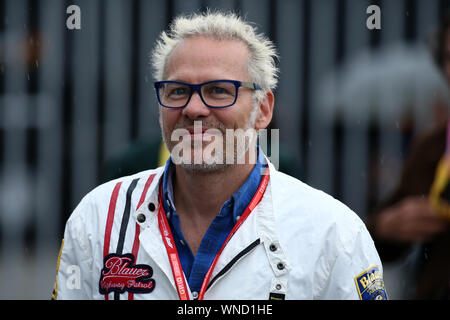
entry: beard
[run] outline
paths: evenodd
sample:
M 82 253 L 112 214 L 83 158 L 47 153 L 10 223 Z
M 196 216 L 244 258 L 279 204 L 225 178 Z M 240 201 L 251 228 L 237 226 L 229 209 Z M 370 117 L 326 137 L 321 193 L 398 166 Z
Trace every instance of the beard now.
M 254 126 L 259 106 L 255 104 L 248 120 L 244 124 L 242 128 L 232 129 L 227 129 L 225 125 L 219 121 L 210 120 L 196 121 L 184 117 L 177 123 L 171 132 L 164 123 L 160 111 L 160 124 L 162 131 L 163 140 L 171 155 L 171 159 L 175 164 L 180 165 L 183 169 L 192 173 L 202 173 L 223 172 L 229 167 L 237 164 L 251 163 L 256 163 L 256 147 L 250 148 L 255 145 L 256 136 L 257 136 Z M 202 134 L 202 139 L 196 138 L 191 141 L 191 136 L 185 128 L 194 127 L 194 132 L 206 130 L 205 134 Z M 180 137 L 183 139 L 179 142 Z

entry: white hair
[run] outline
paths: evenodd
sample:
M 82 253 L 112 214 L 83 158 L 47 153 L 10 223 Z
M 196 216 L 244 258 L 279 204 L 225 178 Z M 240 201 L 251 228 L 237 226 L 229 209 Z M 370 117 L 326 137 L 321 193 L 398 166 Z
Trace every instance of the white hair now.
M 277 84 L 278 69 L 275 63 L 275 58 L 278 58 L 275 46 L 266 36 L 257 32 L 256 28 L 233 13 L 212 12 L 208 10 L 207 12 L 193 14 L 189 16 L 179 16 L 171 23 L 167 32 L 163 31 L 160 36 L 151 54 L 151 60 L 154 71 L 154 77 L 156 81 L 160 81 L 164 79 L 166 65 L 171 53 L 176 46 L 186 38 L 197 36 L 207 36 L 219 40 L 237 40 L 242 42 L 247 45 L 249 52 L 248 69 L 249 77 L 263 88 L 263 91 L 274 90 Z M 263 92 L 257 90 L 255 94 L 256 101 L 265 96 Z

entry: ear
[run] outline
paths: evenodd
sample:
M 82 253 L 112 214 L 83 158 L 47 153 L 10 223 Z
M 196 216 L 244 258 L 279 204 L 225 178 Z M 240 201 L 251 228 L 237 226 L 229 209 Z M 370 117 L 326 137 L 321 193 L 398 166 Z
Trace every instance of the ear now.
M 274 104 L 274 94 L 269 89 L 266 93 L 265 97 L 259 104 L 259 110 L 255 123 L 255 130 L 264 129 L 268 126 L 272 119 Z

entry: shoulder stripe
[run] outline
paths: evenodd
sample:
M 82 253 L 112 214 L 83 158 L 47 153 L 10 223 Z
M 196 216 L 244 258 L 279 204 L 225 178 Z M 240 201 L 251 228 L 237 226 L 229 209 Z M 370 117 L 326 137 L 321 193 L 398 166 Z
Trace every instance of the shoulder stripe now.
M 140 199 L 136 208 L 136 210 L 139 209 L 142 204 L 145 200 L 147 192 L 156 174 L 151 174 L 147 180 L 142 193 Z M 135 238 L 133 243 L 132 252 L 137 262 L 137 257 L 139 246 L 139 240 L 140 228 L 138 224 L 136 222 Z
M 118 242 L 116 252 L 116 254 L 122 254 L 124 243 L 126 231 L 127 228 L 130 215 L 131 201 L 131 197 L 134 190 L 139 180 L 139 178 L 132 180 L 127 190 L 126 198 L 126 202 L 124 210 L 122 217 L 121 225 L 120 229 Z M 120 295 L 117 291 L 114 294 L 114 299 L 116 300 L 120 300 Z
M 105 230 L 104 243 L 103 254 L 104 258 L 108 255 L 111 237 L 112 226 L 113 226 L 115 212 L 116 204 L 118 196 L 122 183 L 123 182 L 118 182 L 115 186 L 113 192 L 112 192 L 110 201 L 109 206 L 107 220 Z M 105 300 L 108 300 L 108 294 L 105 294 Z
M 124 248 L 125 238 L 130 217 L 132 204 L 132 195 L 140 179 L 141 178 L 133 179 L 127 189 L 125 205 L 121 221 L 116 251 L 117 254 L 121 254 Z M 121 181 L 116 183 L 111 195 L 109 206 L 105 230 L 104 241 L 103 256 L 106 257 L 109 253 L 111 241 L 111 235 L 115 217 L 116 206 L 120 190 L 122 186 L 123 182 Z M 156 174 L 153 174 L 148 177 L 141 194 L 136 209 L 140 207 L 145 200 L 148 190 L 152 183 Z M 139 239 L 140 227 L 136 222 L 134 239 L 132 249 L 132 253 L 136 261 L 139 248 Z M 116 292 L 114 294 L 114 299 L 119 299 L 120 294 Z M 135 295 L 129 293 L 128 299 L 133 299 Z M 108 300 L 109 296 L 107 293 L 104 300 Z
M 121 225 L 120 229 L 118 242 L 116 252 L 118 254 L 122 254 L 127 226 L 130 215 L 131 201 L 131 197 L 134 190 L 139 180 L 139 178 L 133 180 L 128 188 L 126 196 L 126 201 L 125 208 L 123 213 Z
M 141 206 L 144 201 L 146 197 L 147 192 L 153 180 L 156 175 L 157 174 L 151 174 L 147 180 L 142 193 L 136 209 L 137 209 Z
M 115 187 L 112 193 L 110 201 L 105 231 L 104 242 L 103 256 L 106 257 L 107 254 L 108 256 L 112 228 L 114 219 L 116 204 L 118 196 L 118 195 L 122 182 L 118 182 Z
M 135 223 L 135 236 L 132 249 L 132 254 L 135 258 L 136 263 L 137 263 L 137 259 L 139 247 L 139 241 L 140 227 L 138 223 Z M 147 192 L 156 174 L 151 174 L 147 180 L 141 195 L 140 199 L 136 208 L 136 210 L 140 207 L 145 200 Z M 133 301 L 134 297 L 134 293 L 130 292 L 128 294 L 128 299 Z

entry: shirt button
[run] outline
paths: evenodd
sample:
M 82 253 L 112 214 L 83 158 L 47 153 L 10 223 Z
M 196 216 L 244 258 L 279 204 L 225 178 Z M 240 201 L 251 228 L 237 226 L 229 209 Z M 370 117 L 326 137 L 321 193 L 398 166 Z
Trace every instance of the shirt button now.
M 195 292 L 192 292 L 193 299 L 195 299 L 195 301 L 198 297 L 198 292 L 194 291 Z
M 274 252 L 275 251 L 277 250 L 277 246 L 276 245 L 272 243 L 269 247 L 270 251 Z
M 141 223 L 145 222 L 146 218 L 144 214 L 143 215 L 142 213 L 137 216 L 137 220 L 140 224 Z
M 148 208 L 151 212 L 155 211 L 155 204 L 151 202 L 148 204 Z
M 280 270 L 283 270 L 285 267 L 284 263 L 281 262 L 277 264 L 277 268 Z

